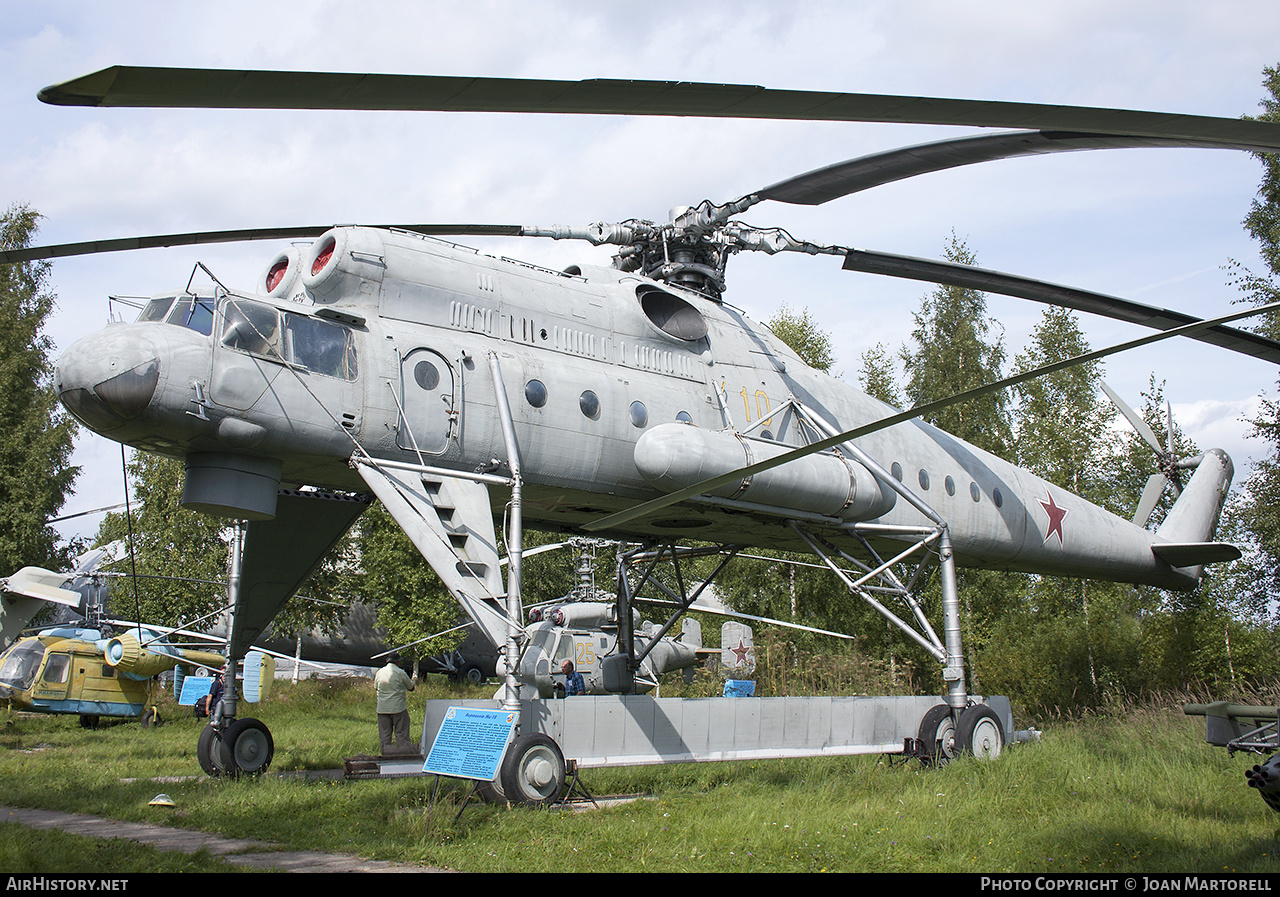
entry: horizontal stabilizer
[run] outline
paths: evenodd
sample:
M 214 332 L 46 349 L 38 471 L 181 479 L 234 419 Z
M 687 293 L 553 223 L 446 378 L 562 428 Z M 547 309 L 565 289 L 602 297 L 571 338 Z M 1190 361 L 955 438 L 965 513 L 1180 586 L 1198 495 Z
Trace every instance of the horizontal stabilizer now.
M 1187 567 L 1238 560 L 1242 555 L 1240 549 L 1230 543 L 1216 542 L 1185 542 L 1183 543 L 1156 543 L 1152 545 L 1152 551 L 1159 558 L 1174 567 Z

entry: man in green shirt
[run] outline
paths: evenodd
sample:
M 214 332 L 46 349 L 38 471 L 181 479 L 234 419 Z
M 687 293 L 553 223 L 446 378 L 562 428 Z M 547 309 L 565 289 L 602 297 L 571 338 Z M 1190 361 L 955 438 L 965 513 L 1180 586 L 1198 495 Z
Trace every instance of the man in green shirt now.
M 401 657 L 394 652 L 388 659 L 388 663 L 376 673 L 374 680 L 377 703 L 377 712 L 380 747 L 382 756 L 413 754 L 419 754 L 420 750 L 410 733 L 410 720 L 407 708 L 407 692 L 414 690 L 414 683 L 400 666 Z

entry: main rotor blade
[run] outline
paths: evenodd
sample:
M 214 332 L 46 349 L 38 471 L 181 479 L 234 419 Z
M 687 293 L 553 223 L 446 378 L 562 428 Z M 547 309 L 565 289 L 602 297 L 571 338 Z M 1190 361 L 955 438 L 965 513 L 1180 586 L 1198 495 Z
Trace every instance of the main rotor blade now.
M 1087 362 L 1177 336 L 1189 336 L 1200 330 L 1227 322 L 1280 310 L 1280 301 L 1206 320 L 1199 321 L 1049 364 L 944 398 L 908 409 L 754 464 L 703 481 L 602 518 L 583 527 L 588 532 L 608 531 L 672 505 L 796 460 L 896 425 L 999 390 Z
M 1163 330 L 1194 323 L 1200 320 L 1184 313 L 1149 306 L 1112 296 L 962 264 L 897 255 L 881 252 L 852 249 L 846 255 L 843 269 L 962 287 L 1021 298 L 1099 315 Z M 1220 326 L 1211 326 L 1185 334 L 1199 340 L 1280 365 L 1280 342 L 1238 329 Z
M 114 66 L 86 76 L 42 89 L 38 99 L 55 105 L 147 107 L 452 111 L 717 117 L 755 119 L 882 122 L 1041 129 L 1232 141 L 1280 149 L 1280 125 L 1258 121 L 1114 109 L 1006 102 L 773 89 L 758 86 L 686 82 L 597 79 L 577 81 L 411 75 Z
M 1271 152 L 1271 146 L 1255 143 L 1242 143 L 1234 140 L 1200 139 L 1025 130 L 944 140 L 867 155 L 795 176 L 759 191 L 758 198 L 795 204 L 816 205 L 857 192 L 915 176 L 982 162 L 1033 155 L 1090 150 L 1153 147 L 1221 148 L 1257 152 Z
M 318 237 L 335 225 L 320 225 L 285 228 L 267 228 L 197 232 L 177 234 L 133 237 L 0 250 L 0 262 L 22 262 L 72 256 L 186 245 L 267 240 L 301 239 Z M 521 236 L 524 228 L 516 225 L 444 224 L 432 225 L 420 224 L 416 225 L 379 225 L 384 228 L 392 228 L 428 235 L 445 236 Z

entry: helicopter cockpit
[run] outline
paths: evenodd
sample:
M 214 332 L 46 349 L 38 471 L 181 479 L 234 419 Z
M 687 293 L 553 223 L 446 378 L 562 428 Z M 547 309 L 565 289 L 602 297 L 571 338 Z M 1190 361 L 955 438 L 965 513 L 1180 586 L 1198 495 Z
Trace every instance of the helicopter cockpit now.
M 3 655 L 3 661 L 0 665 L 0 691 L 11 689 L 15 691 L 24 691 L 31 686 L 44 658 L 46 646 L 37 638 L 20 640 Z

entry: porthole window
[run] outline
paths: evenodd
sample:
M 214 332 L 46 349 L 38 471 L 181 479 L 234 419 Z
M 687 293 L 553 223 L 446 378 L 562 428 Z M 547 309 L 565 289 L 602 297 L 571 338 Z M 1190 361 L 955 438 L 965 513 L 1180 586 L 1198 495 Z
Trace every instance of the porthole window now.
M 525 390 L 525 396 L 527 401 L 532 407 L 539 408 L 543 407 L 547 399 L 547 390 L 544 384 L 540 381 L 536 379 L 531 379 L 526 383 Z
M 676 416 L 676 421 L 688 424 L 692 424 L 692 417 L 687 411 L 679 411 Z
M 899 462 L 893 462 L 890 471 L 892 477 L 897 481 L 902 482 L 903 476 L 903 470 Z
M 929 490 L 929 476 L 926 470 L 920 469 L 918 478 L 921 489 L 925 490 Z
M 951 476 L 947 476 L 944 481 L 944 485 L 947 493 L 950 497 L 955 495 L 955 481 Z
M 416 383 L 424 390 L 434 390 L 440 381 L 439 370 L 429 360 L 422 360 L 417 363 L 412 371 Z
M 585 390 L 580 396 L 579 402 L 582 413 L 588 418 L 594 420 L 598 418 L 600 411 L 600 404 L 597 396 L 592 390 Z
M 971 497 L 974 502 L 979 502 L 981 495 L 980 490 L 976 482 L 971 482 L 970 489 L 970 493 Z
M 997 488 L 993 490 L 992 496 L 994 504 L 998 508 L 1002 507 L 1003 501 L 1003 497 L 1000 489 Z
M 647 409 L 643 403 L 639 401 L 633 401 L 630 406 L 629 413 L 631 423 L 638 428 L 643 428 L 647 422 Z

